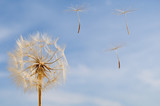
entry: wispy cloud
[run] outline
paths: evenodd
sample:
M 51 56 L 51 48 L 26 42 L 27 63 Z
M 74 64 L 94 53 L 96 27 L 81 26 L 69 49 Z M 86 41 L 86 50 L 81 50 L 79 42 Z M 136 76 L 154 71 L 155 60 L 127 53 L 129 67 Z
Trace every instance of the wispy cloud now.
M 147 71 L 144 71 L 139 75 L 138 76 L 139 79 L 145 84 L 149 85 L 150 87 L 159 88 L 160 88 L 160 80 L 159 75 L 160 73 L 159 72 L 149 71 L 145 70 Z
M 13 34 L 15 31 L 15 29 L 10 27 L 6 27 L 0 26 L 0 30 L 1 34 L 0 36 L 0 40 L 2 40 L 12 35 L 13 35 Z
M 9 76 L 10 75 L 6 72 L 1 72 L 0 70 L 0 78 L 5 78 Z
M 103 98 L 99 97 L 90 96 L 83 94 L 73 93 L 65 91 L 55 90 L 54 88 L 54 91 L 47 92 L 43 93 L 43 97 L 42 97 L 44 101 L 43 100 L 43 105 L 52 106 L 55 104 L 59 106 L 72 106 L 86 104 L 84 103 L 100 106 L 122 106 L 121 103 Z M 21 104 L 22 101 L 24 105 L 25 103 L 26 102 L 35 104 L 36 102 L 35 98 L 36 98 L 37 95 L 34 93 L 32 94 L 20 94 L 20 92 L 12 90 L 0 90 L 1 96 L 0 94 L 0 98 L 9 98 L 12 100 L 6 99 L 12 102 L 11 103 L 14 101 L 14 105 L 13 103 L 14 106 L 16 101 L 18 103 L 16 104 Z M 14 94 L 15 95 L 14 98 L 10 98 L 13 97 Z M 23 95 L 23 99 L 20 97 Z
M 0 54 L 0 63 L 7 61 L 6 60 L 5 56 L 6 58 L 6 56 L 2 54 Z
M 82 94 L 73 93 L 69 92 L 65 92 L 59 91 L 55 90 L 57 91 L 47 93 L 44 97 L 45 100 L 43 100 L 51 103 L 51 104 L 54 103 L 64 105 L 66 106 L 75 105 L 86 103 L 88 103 L 101 106 L 121 106 L 121 104 L 119 102 L 113 101 L 108 100 L 100 97 L 99 99 L 99 97 L 95 97 Z
M 75 67 L 71 67 L 70 71 L 69 72 L 69 73 L 71 76 L 75 76 L 81 78 L 89 78 L 87 79 L 95 78 L 96 75 L 96 79 L 100 79 L 107 78 L 107 79 L 112 78 L 114 77 L 119 78 L 123 77 L 126 73 L 127 70 L 123 69 L 120 73 L 118 72 L 117 71 L 117 70 L 108 69 L 104 67 L 98 67 L 100 68 L 96 67 L 89 67 L 83 64 L 79 64 L 79 65 Z
M 106 4 L 107 6 L 111 6 L 112 4 L 111 0 L 106 0 Z

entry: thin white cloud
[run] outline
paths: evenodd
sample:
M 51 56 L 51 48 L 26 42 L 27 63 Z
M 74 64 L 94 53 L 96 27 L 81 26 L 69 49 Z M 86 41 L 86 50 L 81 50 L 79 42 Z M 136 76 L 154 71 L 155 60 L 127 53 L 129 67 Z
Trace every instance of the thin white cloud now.
M 106 0 L 106 4 L 107 6 L 111 6 L 112 4 L 111 0 Z
M 9 73 L 7 72 L 1 72 L 0 70 L 0 78 L 5 78 L 9 76 Z
M 80 64 L 82 65 L 79 65 L 75 67 L 71 67 L 70 71 L 69 72 L 69 77 L 73 77 L 77 78 L 73 81 L 72 82 L 82 81 L 83 83 L 83 78 L 86 83 L 86 79 L 91 80 L 98 81 L 102 83 L 107 82 L 104 80 L 111 79 L 109 80 L 114 80 L 122 78 L 126 75 L 127 75 L 127 70 L 125 69 L 118 71 L 117 72 L 118 68 L 117 70 L 110 69 L 104 68 L 106 67 L 96 68 L 94 66 L 94 68 L 86 66 L 87 65 Z
M 6 62 L 7 58 L 8 57 L 4 54 L 0 54 L 0 63 L 2 63 Z
M 14 34 L 18 33 L 20 28 L 18 26 L 10 27 L 0 26 L 0 30 L 1 34 L 0 37 L 0 41 L 1 41 L 11 36 L 14 36 Z
M 0 40 L 1 40 L 7 37 L 13 33 L 12 29 L 7 28 L 3 27 L 0 27 L 0 33 L 1 31 Z
M 121 106 L 121 104 L 119 102 L 113 101 L 108 100 L 103 98 L 95 97 L 90 96 L 81 94 L 66 92 L 59 91 L 55 90 L 57 91 L 47 93 L 43 98 L 44 98 L 44 101 L 48 101 L 47 102 L 59 104 L 67 106 L 72 105 L 76 105 L 86 103 L 90 103 L 94 104 L 98 106 Z
M 122 106 L 119 102 L 110 100 L 104 98 L 91 96 L 86 95 L 82 94 L 68 92 L 66 91 L 55 90 L 52 92 L 47 92 L 43 93 L 42 97 L 43 105 L 49 106 L 53 106 L 55 104 L 59 106 L 72 106 L 79 105 L 87 103 L 99 106 Z M 31 103 L 37 103 L 37 93 L 32 93 L 26 94 L 22 92 L 11 90 L 0 90 L 1 96 L 0 94 L 0 98 L 6 99 L 12 103 L 14 100 L 14 104 L 12 105 L 21 104 L 25 104 L 26 102 Z M 8 100 L 11 99 L 13 100 Z M 23 98 L 22 96 L 23 94 Z M 13 97 L 14 95 L 14 99 Z
M 160 80 L 159 75 L 160 73 L 151 71 L 144 71 L 139 75 L 138 76 L 138 77 L 142 82 L 151 86 L 151 87 L 160 88 Z

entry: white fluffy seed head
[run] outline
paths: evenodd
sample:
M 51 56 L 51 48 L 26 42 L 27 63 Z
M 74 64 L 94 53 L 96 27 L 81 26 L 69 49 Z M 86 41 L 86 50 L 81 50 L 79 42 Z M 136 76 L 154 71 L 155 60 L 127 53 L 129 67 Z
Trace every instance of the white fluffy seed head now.
M 64 49 L 57 45 L 57 38 L 55 41 L 51 39 L 45 34 L 46 35 L 38 33 L 35 35 L 31 35 L 31 39 L 29 40 L 24 40 L 22 36 L 21 36 L 19 40 L 17 40 L 17 46 L 16 50 L 12 53 L 9 53 L 10 58 L 9 61 L 9 66 L 8 68 L 11 73 L 11 76 L 18 86 L 23 86 L 25 89 L 26 90 L 38 88 L 41 84 L 42 91 L 50 86 L 55 85 L 60 82 L 65 80 L 65 73 L 67 65 L 68 65 L 67 60 L 64 53 Z M 63 79 L 63 80 L 60 79 L 64 78 Z

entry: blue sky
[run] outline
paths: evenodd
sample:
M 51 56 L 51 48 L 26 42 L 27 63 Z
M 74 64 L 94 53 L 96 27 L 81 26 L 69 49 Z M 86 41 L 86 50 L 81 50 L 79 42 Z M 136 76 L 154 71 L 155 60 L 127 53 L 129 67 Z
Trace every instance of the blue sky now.
M 44 1 L 40 0 L 1 0 L 0 3 L 0 60 L 0 106 L 36 106 L 38 101 L 36 92 L 23 93 L 23 89 L 17 87 L 9 77 L 10 73 L 7 71 L 8 59 L 7 53 L 14 50 L 16 46 L 16 41 L 21 35 L 26 38 L 37 32 L 46 33 L 53 38 L 60 37 L 58 44 L 62 45 L 66 45 L 66 49 L 65 53 L 70 66 L 69 70 L 67 72 L 67 79 L 65 85 L 54 88 L 44 92 L 42 99 L 42 106 L 118 106 L 159 106 L 160 104 L 159 97 L 160 99 L 160 66 L 159 62 L 160 58 L 159 56 L 160 50 L 159 44 L 160 36 L 160 24 L 159 22 L 160 16 L 159 12 L 160 8 L 160 0 L 48 0 Z M 80 12 L 81 28 L 80 34 L 77 34 L 78 24 L 78 20 L 76 14 L 72 12 L 67 12 L 68 7 L 76 6 L 79 5 L 85 5 L 87 10 L 81 13 Z M 131 34 L 127 36 L 127 32 L 125 24 L 124 16 L 113 15 L 114 9 L 135 9 L 136 11 L 127 15 L 129 29 Z M 106 49 L 118 44 L 125 44 L 125 46 L 118 51 L 121 62 L 121 69 L 117 69 L 117 59 L 114 52 L 104 52 Z

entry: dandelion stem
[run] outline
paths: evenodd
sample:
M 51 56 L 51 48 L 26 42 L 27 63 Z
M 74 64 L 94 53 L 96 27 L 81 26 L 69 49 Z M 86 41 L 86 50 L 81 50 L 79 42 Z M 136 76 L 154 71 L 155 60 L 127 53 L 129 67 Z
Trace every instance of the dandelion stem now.
M 125 13 L 125 22 L 128 34 L 129 35 L 130 34 L 129 29 L 127 23 L 127 17 Z
M 39 83 L 38 90 L 39 102 L 39 106 L 41 106 L 41 95 L 42 83 L 42 74 L 40 72 L 38 75 L 38 78 L 40 82 Z
M 79 23 L 78 32 L 79 34 L 80 31 L 80 20 L 78 10 L 77 13 Z
M 118 61 L 118 66 L 120 70 L 120 61 L 117 50 L 116 49 L 116 53 Z
M 39 96 L 39 106 L 41 106 L 41 87 L 39 87 L 39 92 L 38 90 Z
M 41 88 L 39 86 L 39 92 L 38 90 L 39 96 L 39 106 L 41 106 Z

